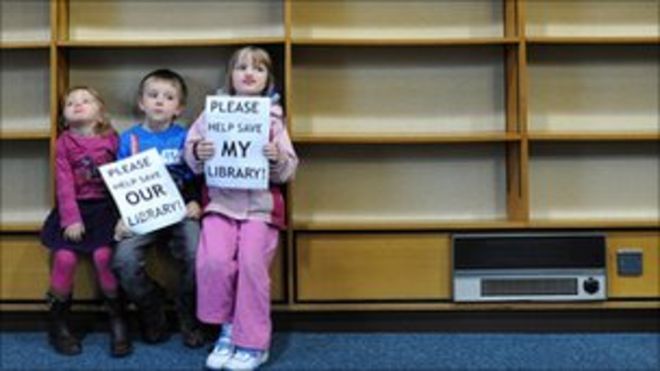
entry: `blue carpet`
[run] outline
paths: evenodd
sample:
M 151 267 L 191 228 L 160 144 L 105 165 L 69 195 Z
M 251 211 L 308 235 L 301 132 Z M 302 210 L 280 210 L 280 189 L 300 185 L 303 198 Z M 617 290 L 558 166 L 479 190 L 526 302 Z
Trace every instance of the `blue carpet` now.
M 521 334 L 387 333 L 316 333 L 288 332 L 275 334 L 270 359 L 263 370 L 524 370 L 659 370 L 660 334 L 638 333 L 594 334 Z M 123 359 L 113 359 L 107 354 L 108 340 L 106 334 L 90 333 L 83 341 L 84 350 L 82 355 L 74 357 L 61 356 L 54 353 L 45 341 L 45 333 L 5 332 L 0 335 L 0 366 L 4 370 L 202 370 L 207 349 L 190 350 L 182 346 L 179 336 L 175 336 L 167 343 L 154 346 L 135 341 L 135 354 Z

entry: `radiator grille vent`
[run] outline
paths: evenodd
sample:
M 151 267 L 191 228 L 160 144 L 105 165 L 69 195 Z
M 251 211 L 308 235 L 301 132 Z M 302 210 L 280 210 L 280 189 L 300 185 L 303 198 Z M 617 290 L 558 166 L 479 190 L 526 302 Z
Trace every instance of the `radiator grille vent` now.
M 574 278 L 544 278 L 542 279 L 483 279 L 481 283 L 481 292 L 482 296 L 499 296 L 522 295 L 576 295 L 578 292 L 578 280 Z

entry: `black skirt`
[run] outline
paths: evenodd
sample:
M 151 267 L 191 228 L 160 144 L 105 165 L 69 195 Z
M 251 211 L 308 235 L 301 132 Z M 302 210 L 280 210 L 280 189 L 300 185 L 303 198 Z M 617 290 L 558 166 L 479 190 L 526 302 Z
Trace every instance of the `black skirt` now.
M 41 231 L 41 241 L 43 245 L 52 250 L 65 249 L 70 249 L 85 253 L 89 253 L 102 246 L 110 246 L 113 242 L 114 228 L 119 218 L 119 215 L 111 199 L 106 199 L 84 200 L 78 200 L 78 204 L 85 230 L 81 242 L 73 242 L 65 239 L 63 234 L 64 230 L 61 228 L 59 212 L 57 208 L 53 209 L 48 216 Z

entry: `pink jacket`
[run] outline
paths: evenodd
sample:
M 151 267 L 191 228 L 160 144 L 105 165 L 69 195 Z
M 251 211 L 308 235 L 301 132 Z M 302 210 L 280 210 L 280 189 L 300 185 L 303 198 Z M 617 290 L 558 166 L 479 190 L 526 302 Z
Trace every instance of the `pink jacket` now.
M 58 137 L 55 147 L 55 171 L 57 204 L 60 217 L 61 228 L 65 228 L 75 223 L 82 222 L 82 217 L 76 200 L 101 199 L 109 197 L 108 193 L 97 167 L 107 163 L 115 161 L 118 144 L 118 137 L 113 133 L 107 135 L 81 136 L 67 129 Z
M 283 111 L 280 105 L 272 104 L 270 115 L 271 119 L 270 136 L 270 141 L 276 144 L 282 155 L 277 163 L 271 164 L 269 176 L 270 186 L 268 190 L 244 190 L 209 187 L 208 192 L 209 203 L 204 208 L 205 213 L 211 212 L 218 213 L 237 220 L 255 219 L 264 221 L 281 229 L 285 227 L 285 209 L 284 198 L 280 186 L 293 178 L 299 160 L 294 150 L 289 136 L 283 122 Z M 194 143 L 206 137 L 207 129 L 206 116 L 202 113 L 192 125 L 187 134 L 184 157 L 191 169 L 197 174 L 203 173 L 203 163 L 195 159 L 193 152 Z

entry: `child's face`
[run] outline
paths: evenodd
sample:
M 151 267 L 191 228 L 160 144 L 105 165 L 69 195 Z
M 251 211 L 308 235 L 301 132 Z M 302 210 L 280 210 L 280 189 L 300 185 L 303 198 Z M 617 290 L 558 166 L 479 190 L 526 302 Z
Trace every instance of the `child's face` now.
M 232 83 L 236 92 L 236 95 L 249 96 L 257 96 L 262 94 L 266 87 L 268 76 L 268 71 L 266 66 L 262 63 L 255 63 L 251 54 L 247 53 L 241 56 L 234 67 L 232 73 Z
M 91 93 L 86 90 L 80 89 L 82 90 L 75 90 L 69 94 L 64 103 L 64 108 L 63 112 L 64 118 L 68 126 L 77 127 L 94 124 L 100 120 L 100 105 L 96 98 Z
M 153 125 L 168 125 L 181 113 L 183 108 L 181 102 L 180 91 L 176 84 L 166 80 L 151 78 L 146 81 L 142 95 L 139 99 L 139 108 L 145 113 L 146 121 Z

